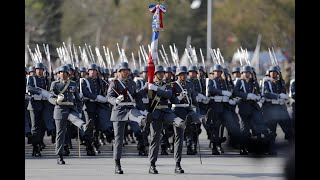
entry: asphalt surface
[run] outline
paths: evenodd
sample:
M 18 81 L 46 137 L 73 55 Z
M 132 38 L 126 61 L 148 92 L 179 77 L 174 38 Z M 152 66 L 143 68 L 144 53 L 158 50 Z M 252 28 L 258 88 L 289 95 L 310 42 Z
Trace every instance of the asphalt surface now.
M 66 165 L 59 165 L 55 162 L 57 157 L 54 152 L 54 144 L 51 143 L 50 137 L 45 136 L 45 140 L 46 148 L 41 151 L 43 157 L 31 157 L 32 147 L 26 140 L 25 147 L 25 180 L 79 180 L 126 179 L 130 180 L 139 179 L 165 180 L 178 179 L 199 179 L 203 180 L 208 179 L 230 180 L 237 179 L 257 179 L 280 180 L 284 180 L 283 168 L 288 154 L 294 148 L 284 138 L 284 134 L 278 126 L 278 135 L 276 141 L 278 149 L 278 156 L 273 156 L 265 155 L 258 157 L 252 155 L 244 156 L 239 155 L 239 150 L 230 147 L 226 141 L 223 145 L 225 153 L 221 155 L 211 155 L 211 150 L 208 145 L 209 143 L 205 130 L 200 134 L 201 154 L 202 165 L 200 162 L 200 155 L 186 155 L 186 147 L 183 148 L 183 155 L 181 164 L 186 173 L 182 174 L 174 174 L 175 164 L 173 154 L 165 155 L 159 155 L 158 160 L 156 164 L 159 174 L 148 174 L 149 164 L 147 156 L 138 156 L 136 144 L 130 143 L 123 148 L 123 155 L 121 163 L 124 174 L 120 175 L 114 174 L 114 161 L 112 157 L 112 148 L 111 144 L 101 145 L 101 153 L 94 156 L 87 156 L 84 145 L 80 145 L 80 157 L 78 143 L 76 140 L 72 140 L 73 147 L 70 156 L 65 157 Z

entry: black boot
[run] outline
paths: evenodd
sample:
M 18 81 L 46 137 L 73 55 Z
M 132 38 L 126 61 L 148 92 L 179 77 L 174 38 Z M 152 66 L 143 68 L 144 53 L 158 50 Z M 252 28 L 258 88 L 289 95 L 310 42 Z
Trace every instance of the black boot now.
M 65 161 L 63 159 L 63 155 L 58 155 L 57 164 L 61 164 L 59 165 L 65 164 Z
M 240 148 L 240 155 L 248 155 L 249 154 L 248 151 L 246 147 L 241 145 Z
M 41 152 L 44 148 L 45 149 L 46 146 L 42 140 L 39 145 L 40 150 Z
M 212 155 L 220 155 L 221 154 L 219 150 L 218 149 L 219 147 L 215 145 L 212 147 Z
M 158 170 L 156 168 L 155 163 L 151 163 L 149 170 L 149 174 L 158 174 Z
M 184 171 L 181 167 L 180 162 L 176 162 L 175 173 L 181 174 L 185 172 Z
M 117 160 L 116 158 L 115 163 L 116 163 L 115 168 L 115 174 L 123 174 L 123 172 L 121 168 L 120 161 L 120 159 Z
M 29 131 L 26 135 L 27 139 L 27 143 L 30 144 L 32 144 L 32 135 Z
M 139 154 L 138 152 L 139 156 L 147 156 L 148 154 L 147 150 L 146 150 L 145 146 L 141 145 L 138 149 L 139 149 Z
M 196 143 L 193 147 L 193 150 L 196 155 L 198 151 L 197 152 L 197 147 Z
M 195 153 L 192 148 L 192 146 L 187 146 L 187 155 L 195 155 Z
M 162 145 L 161 146 L 161 155 L 168 155 L 167 148 L 168 147 L 164 144 Z
M 95 150 L 94 149 L 93 145 L 89 145 L 86 147 L 87 155 L 90 156 L 95 156 L 96 154 Z
M 39 157 L 41 157 L 40 149 L 38 145 L 33 145 L 33 149 L 32 156 Z

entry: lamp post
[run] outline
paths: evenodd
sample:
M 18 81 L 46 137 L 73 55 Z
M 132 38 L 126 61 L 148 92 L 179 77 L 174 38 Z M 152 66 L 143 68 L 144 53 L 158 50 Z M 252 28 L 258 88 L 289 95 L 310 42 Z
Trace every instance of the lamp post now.
M 211 48 L 212 42 L 211 43 L 212 36 L 211 38 L 212 28 L 212 1 L 214 0 L 208 0 L 207 9 L 207 49 L 206 56 L 208 61 L 210 58 L 210 53 L 209 53 Z M 190 7 L 192 8 L 190 9 L 198 9 L 200 7 L 201 3 L 202 0 L 193 0 Z

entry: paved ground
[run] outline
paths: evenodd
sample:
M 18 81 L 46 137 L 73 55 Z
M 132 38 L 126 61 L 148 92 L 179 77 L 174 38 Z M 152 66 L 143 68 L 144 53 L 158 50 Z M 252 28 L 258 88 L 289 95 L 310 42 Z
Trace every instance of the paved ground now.
M 208 179 L 230 180 L 237 179 L 256 179 L 283 180 L 283 167 L 287 154 L 292 149 L 287 142 L 283 140 L 283 134 L 278 127 L 278 135 L 277 140 L 279 149 L 277 156 L 265 156 L 258 158 L 251 156 L 240 156 L 238 150 L 233 149 L 224 144 L 225 154 L 218 156 L 213 156 L 208 146 L 208 142 L 205 131 L 201 134 L 200 139 L 202 159 L 201 165 L 199 155 L 186 156 L 186 149 L 184 146 L 183 153 L 182 166 L 186 174 L 174 174 L 174 160 L 172 154 L 164 156 L 160 155 L 157 163 L 158 175 L 152 175 L 148 174 L 149 163 L 147 157 L 142 157 L 137 155 L 136 144 L 130 144 L 124 147 L 123 159 L 121 161 L 124 175 L 114 175 L 114 161 L 112 158 L 111 144 L 103 145 L 101 154 L 93 157 L 88 157 L 83 146 L 80 146 L 81 157 L 78 156 L 78 150 L 77 141 L 73 140 L 73 147 L 70 156 L 65 157 L 66 165 L 57 165 L 54 153 L 54 145 L 50 142 L 49 137 L 45 137 L 47 147 L 42 152 L 43 157 L 37 158 L 31 156 L 32 145 L 26 143 L 25 166 L 25 180 L 79 180 L 126 179 L 130 180 L 139 179 L 150 179 L 155 180 L 159 179 L 163 180 L 178 179 L 199 179 L 203 180 Z

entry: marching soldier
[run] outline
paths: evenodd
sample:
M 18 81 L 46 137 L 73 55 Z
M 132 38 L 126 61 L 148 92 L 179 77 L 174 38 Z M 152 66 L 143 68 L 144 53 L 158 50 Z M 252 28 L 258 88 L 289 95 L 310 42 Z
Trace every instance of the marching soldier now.
M 62 66 L 57 70 L 60 75 L 60 79 L 56 81 L 52 82 L 50 90 L 54 95 L 49 98 L 49 102 L 55 105 L 54 110 L 54 116 L 56 127 L 56 146 L 55 150 L 57 155 L 58 155 L 57 164 L 65 164 L 63 157 L 64 151 L 65 137 L 67 129 L 67 119 L 80 129 L 83 135 L 92 125 L 91 120 L 87 125 L 81 118 L 81 101 L 78 92 L 77 88 L 76 83 L 68 78 L 69 74 L 69 70 L 68 66 Z
M 153 100 L 151 101 L 148 117 L 148 122 L 152 118 L 150 129 L 151 137 L 149 151 L 149 158 L 150 164 L 149 173 L 154 174 L 158 174 L 158 170 L 156 168 L 156 161 L 157 161 L 160 142 L 161 133 L 163 128 L 163 123 L 173 124 L 174 128 L 175 140 L 174 151 L 175 163 L 176 161 L 175 173 L 184 173 L 184 170 L 182 169 L 180 164 L 182 156 L 183 139 L 184 133 L 185 124 L 184 120 L 176 116 L 173 112 L 168 106 L 168 100 L 172 101 L 174 97 L 172 93 L 172 88 L 170 84 L 163 80 L 164 76 L 164 68 L 158 64 L 155 69 L 155 76 L 153 84 L 148 84 L 148 88 L 145 87 L 144 91 L 141 93 L 147 93 L 147 89 L 152 91 Z
M 25 136 L 26 136 L 28 141 L 26 142 L 29 144 L 31 144 L 32 139 L 30 138 L 32 137 L 31 130 L 31 123 L 29 110 L 27 108 L 31 97 L 30 97 L 27 86 L 28 86 L 28 76 L 29 78 L 28 72 L 28 68 L 25 67 L 25 77 L 26 75 L 25 82 L 26 89 L 25 96 Z
M 163 127 L 161 142 L 161 155 L 168 155 L 167 149 L 171 147 L 171 148 L 170 152 L 173 153 L 174 151 L 174 139 L 173 141 L 174 135 L 174 130 L 172 125 L 170 124 L 165 123 L 164 122 Z M 174 75 L 171 66 L 166 66 L 168 67 L 164 67 L 165 75 L 164 73 L 164 78 L 165 82 L 170 83 L 174 82 Z M 170 101 L 168 105 L 171 110 L 171 105 Z M 170 143 L 168 138 L 173 138 L 171 139 L 170 139 Z
M 262 115 L 262 110 L 257 102 L 261 99 L 261 94 L 259 91 L 258 84 L 255 83 L 252 77 L 252 69 L 249 65 L 244 65 L 241 70 L 242 76 L 237 82 L 233 92 L 235 96 L 240 98 L 238 105 L 239 109 L 239 114 L 241 118 L 241 131 L 245 138 L 256 137 L 258 138 L 258 141 L 262 141 L 261 137 L 267 139 L 267 141 L 272 142 L 268 144 L 274 143 L 274 137 L 270 134 L 264 121 Z M 250 130 L 253 130 L 251 135 Z M 243 150 L 246 151 L 246 146 Z M 248 152 L 243 152 L 246 153 Z
M 96 64 L 90 64 L 88 70 L 88 78 L 81 80 L 81 85 L 83 96 L 84 104 L 83 108 L 86 120 L 93 120 L 95 127 L 94 132 L 90 132 L 88 137 L 88 142 L 86 150 L 88 156 L 94 156 L 101 151 L 98 150 L 100 145 L 99 140 L 99 130 L 103 131 L 107 135 L 105 136 L 110 136 L 110 127 L 108 127 L 107 118 L 107 113 L 105 105 L 107 102 L 107 98 L 105 97 L 106 91 L 105 83 L 98 76 L 98 69 Z
M 238 79 L 241 78 L 241 72 L 240 74 L 241 68 L 239 67 L 233 67 L 232 71 L 232 75 L 233 79 L 232 77 L 233 83 L 235 85 Z
M 46 97 L 43 97 L 41 93 L 40 95 L 36 89 L 38 88 L 46 90 L 50 89 L 49 88 L 49 83 L 43 75 L 44 67 L 45 66 L 41 63 L 37 63 L 35 66 L 35 74 L 31 76 L 29 76 L 28 81 L 28 92 L 30 92 L 31 98 L 28 105 L 27 109 L 28 109 L 30 113 L 31 125 L 32 139 L 33 151 L 32 156 L 36 156 L 37 157 L 41 156 L 40 149 L 44 147 L 42 137 L 43 139 L 45 128 L 45 124 L 44 120 L 45 114 L 45 106 L 47 101 Z
M 288 94 L 286 94 L 285 84 L 283 79 L 279 78 L 279 70 L 277 66 L 270 66 L 269 71 L 270 79 L 264 81 L 263 96 L 265 97 L 265 101 L 262 106 L 264 120 L 267 122 L 268 127 L 272 133 L 276 135 L 276 129 L 278 122 L 282 129 L 285 134 L 285 138 L 291 141 L 293 137 L 292 127 L 292 123 L 287 108 L 286 103 L 288 99 Z M 276 152 L 271 153 L 276 155 Z
M 221 150 L 219 145 L 220 141 L 219 135 L 220 133 L 220 128 L 222 124 L 226 127 L 231 136 L 231 138 L 240 145 L 240 154 L 247 154 L 245 147 L 246 143 L 246 139 L 242 135 L 240 131 L 240 126 L 238 117 L 234 110 L 235 101 L 230 98 L 232 94 L 230 87 L 226 81 L 221 76 L 224 70 L 222 66 L 217 63 L 211 70 L 214 75 L 213 79 L 207 79 L 207 94 L 212 99 L 209 103 L 210 108 L 207 113 L 207 119 L 210 123 L 206 122 L 205 124 L 211 124 L 212 137 L 211 139 L 213 143 L 212 150 L 213 155 L 221 155 Z
M 290 91 L 289 96 L 291 99 L 292 115 L 292 119 L 293 133 L 295 133 L 295 79 L 292 79 L 290 82 L 290 88 L 289 86 Z
M 124 136 L 125 126 L 128 120 L 129 124 L 135 135 L 139 145 L 141 144 L 143 139 L 142 134 L 140 130 L 140 125 L 145 123 L 145 116 L 141 114 L 141 113 L 136 107 L 135 99 L 142 99 L 140 94 L 136 92 L 136 85 L 132 79 L 129 79 L 129 66 L 127 62 L 122 62 L 118 69 L 119 73 L 119 77 L 111 82 L 108 91 L 107 96 L 108 102 L 113 105 L 112 113 L 110 118 L 113 123 L 115 142 L 114 140 L 113 156 L 115 160 L 115 174 L 123 174 L 123 170 L 121 168 L 120 160 L 122 155 L 122 151 Z
M 192 84 L 195 96 L 198 103 L 198 107 L 196 109 L 196 113 L 200 114 L 204 116 L 206 114 L 201 114 L 200 105 L 202 102 L 207 100 L 207 96 L 206 98 L 202 93 L 202 85 L 200 79 L 198 79 L 198 69 L 195 65 L 191 65 L 188 69 L 188 81 Z M 191 148 L 187 148 L 187 153 L 188 155 L 192 155 L 197 153 L 197 143 L 199 136 L 199 135 L 201 132 L 201 123 L 197 123 L 199 124 L 192 124 L 190 129 L 187 127 L 185 131 L 185 135 L 189 133 L 191 135 L 193 147 Z M 189 129 L 192 132 L 188 132 Z
M 200 123 L 202 122 L 199 120 L 203 118 L 200 114 L 196 113 L 195 109 L 198 109 L 198 103 L 195 97 L 199 95 L 195 92 L 193 84 L 188 80 L 187 81 L 187 76 L 188 70 L 186 66 L 181 66 L 177 68 L 176 76 L 179 79 L 172 84 L 173 93 L 176 98 L 174 104 L 172 104 L 172 108 L 175 114 L 182 119 L 186 120 L 187 121 L 186 126 L 185 133 L 187 148 L 187 155 L 194 155 L 196 151 L 191 148 L 194 146 L 192 146 L 195 141 L 197 141 L 197 136 L 193 136 L 194 132 L 198 132 L 197 128 Z M 194 70 L 193 68 L 192 71 Z

